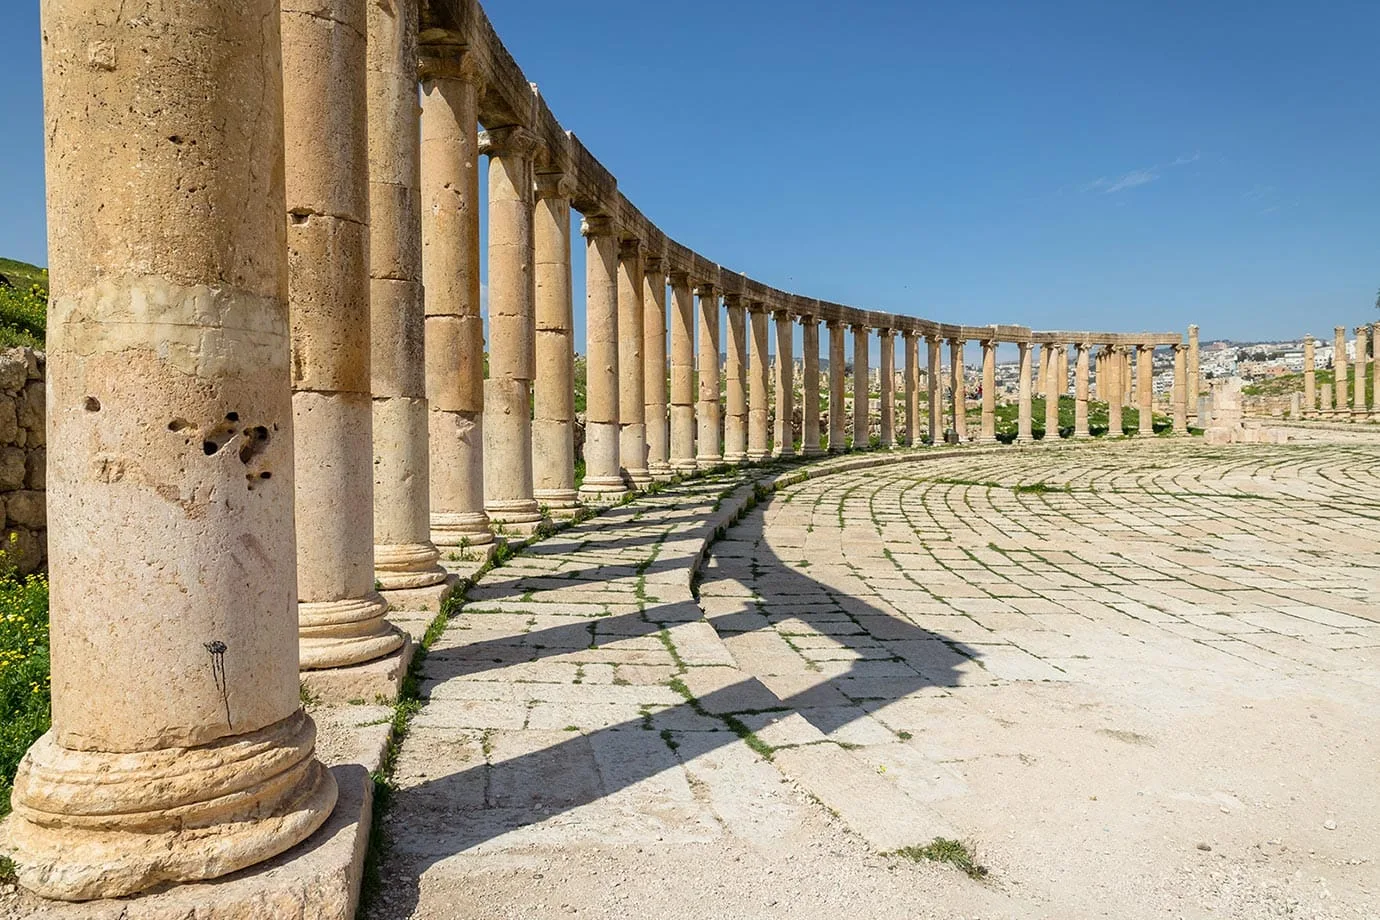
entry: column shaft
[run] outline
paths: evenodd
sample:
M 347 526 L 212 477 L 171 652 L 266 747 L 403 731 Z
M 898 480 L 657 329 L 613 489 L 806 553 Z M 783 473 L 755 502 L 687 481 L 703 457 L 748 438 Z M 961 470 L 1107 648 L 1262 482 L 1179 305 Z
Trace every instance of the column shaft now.
M 620 469 L 619 432 L 618 242 L 610 217 L 595 215 L 584 218 L 582 232 L 586 239 L 587 409 L 586 413 L 585 474 L 579 490 L 581 500 L 589 503 L 604 504 L 617 502 L 629 493 Z
M 1066 378 L 1061 379 L 1060 371 L 1064 346 L 1048 344 L 1044 346 L 1046 359 L 1045 396 L 1045 439 L 1055 440 L 1060 439 L 1059 408 L 1061 391 L 1065 388 Z
M 619 445 L 620 467 L 625 480 L 635 489 L 645 488 L 651 481 L 647 460 L 644 346 L 644 283 L 642 260 L 643 243 L 634 239 L 626 239 L 620 242 L 618 273 L 618 293 Z
M 793 320 L 788 312 L 781 310 L 773 313 L 776 336 L 776 414 L 773 443 L 773 456 L 790 457 L 795 454 L 793 425 L 794 397 Z
M 1018 427 L 1016 443 L 1027 443 L 1033 440 L 1032 414 L 1031 345 L 1027 342 L 1019 342 L 1018 389 Z
M 803 371 L 802 390 L 802 455 L 808 457 L 818 456 L 822 453 L 820 433 L 820 384 L 819 319 L 814 316 L 802 316 Z
M 853 394 L 853 448 L 858 451 L 870 448 L 869 391 L 869 331 L 866 326 L 855 324 L 852 328 L 854 345 Z
M 983 443 L 992 443 L 996 441 L 995 423 L 996 389 L 996 360 L 997 342 L 992 339 L 981 342 L 983 350 L 981 410 L 981 426 L 978 440 Z
M 888 329 L 879 329 L 880 351 L 879 385 L 880 395 L 880 446 L 886 450 L 895 446 L 895 382 L 894 333 Z
M 1108 346 L 1103 368 L 1106 372 L 1106 385 L 1108 416 L 1108 436 L 1119 437 L 1124 435 L 1122 414 L 1123 404 L 1123 383 L 1121 346 Z
M 285 94 L 288 285 L 291 330 L 298 608 L 302 669 L 350 666 L 400 649 L 404 637 L 383 619 L 388 605 L 373 587 L 372 412 L 369 378 L 368 150 L 364 110 L 366 103 L 365 11 L 361 3 L 337 1 L 337 20 L 287 10 L 282 16 L 284 71 L 289 77 Z M 335 140 L 330 146 L 319 143 L 324 130 Z
M 1198 416 L 1198 403 L 1201 392 L 1199 328 L 1196 324 L 1190 324 L 1188 328 L 1187 376 L 1186 386 L 1189 422 L 1195 426 L 1199 426 L 1201 422 Z
M 644 395 L 648 469 L 652 479 L 665 481 L 671 477 L 669 459 L 669 432 L 667 410 L 667 281 L 661 256 L 649 256 L 644 263 L 644 344 L 643 348 L 644 368 Z
M 931 445 L 942 443 L 944 430 L 943 421 L 940 351 L 940 339 L 934 334 L 926 336 L 927 350 L 927 392 L 928 432 Z
M 425 310 L 422 285 L 420 179 L 420 135 L 417 75 L 417 11 L 412 5 L 368 5 L 368 127 L 370 202 L 371 381 L 373 425 L 375 580 L 386 590 L 424 587 L 444 582 L 447 573 L 438 565 L 439 553 L 430 539 L 429 458 L 429 415 L 425 393 Z
M 21 884 L 46 897 L 74 900 L 132 894 L 163 883 L 213 878 L 274 856 L 313 833 L 335 806 L 336 784 L 314 756 L 315 727 L 299 703 L 294 524 L 293 404 L 290 383 L 280 15 L 277 2 L 149 4 L 119 22 L 114 4 L 49 0 L 43 4 L 43 64 L 51 289 L 47 345 L 47 417 L 52 725 L 19 763 L 4 840 Z M 365 26 L 362 3 L 332 3 L 348 54 L 357 53 Z M 297 20 L 289 33 L 309 49 L 330 39 Z M 92 189 L 111 197 L 110 207 L 92 207 Z M 322 120 L 345 117 L 335 108 L 315 113 Z
M 831 320 L 828 325 L 829 365 L 829 453 L 843 453 L 846 449 L 845 398 L 845 326 L 841 321 Z
M 1352 421 L 1364 421 L 1367 414 L 1366 394 L 1367 348 L 1367 326 L 1360 326 L 1355 329 L 1355 342 L 1352 396 Z
M 578 507 L 578 494 L 575 488 L 574 407 L 574 347 L 570 217 L 573 182 L 559 174 L 537 174 L 534 219 L 535 305 L 536 316 L 534 402 L 532 441 L 534 496 L 538 502 L 558 513 Z M 469 361 L 478 365 L 477 352 Z
M 721 443 L 722 422 L 720 396 L 720 381 L 719 294 L 712 284 L 701 284 L 696 292 L 699 298 L 698 325 L 698 402 L 697 406 L 698 428 L 696 463 L 700 469 L 716 467 L 723 462 Z
M 1337 418 L 1345 417 L 1347 413 L 1347 361 L 1345 347 L 1345 326 L 1336 326 L 1334 332 L 1334 396 L 1332 417 Z
M 1089 350 L 1091 346 L 1086 342 L 1079 342 L 1074 345 L 1076 350 L 1075 365 L 1075 396 L 1073 437 L 1081 439 L 1090 437 L 1088 418 L 1089 380 Z
M 1153 361 L 1154 347 L 1149 345 L 1140 345 L 1137 349 L 1137 359 L 1136 363 L 1139 418 L 1138 434 L 1145 436 L 1153 435 Z
M 480 297 L 479 181 L 477 119 L 477 76 L 465 61 L 443 56 L 444 49 L 424 49 L 422 91 L 421 188 L 422 262 L 425 320 L 425 378 L 428 407 L 430 538 L 439 548 L 491 543 L 488 517 L 484 511 L 483 438 L 484 347 Z
M 1172 397 L 1173 404 L 1172 421 L 1174 435 L 1184 436 L 1188 434 L 1188 404 L 1187 350 L 1185 346 L 1177 345 L 1174 348 L 1174 381 Z
M 1375 420 L 1380 420 L 1380 324 L 1370 324 L 1369 329 L 1372 347 L 1371 364 L 1371 406 L 1370 419 Z
M 673 272 L 670 276 L 672 296 L 671 329 L 671 398 L 670 417 L 671 433 L 670 460 L 672 469 L 679 472 L 695 471 L 695 342 L 694 338 L 695 308 L 692 284 L 684 272 Z
M 966 410 L 967 402 L 963 352 L 964 342 L 960 339 L 950 339 L 951 400 L 955 435 L 959 443 L 967 441 L 966 418 Z
M 726 384 L 725 389 L 724 458 L 726 462 L 741 463 L 748 459 L 749 412 L 747 386 L 747 321 L 746 308 L 739 295 L 725 295 L 728 338 L 725 359 Z
M 913 446 L 918 443 L 917 432 L 919 413 L 919 382 L 918 339 L 914 332 L 908 331 L 903 334 L 904 364 L 904 415 L 906 432 L 903 443 L 907 446 Z
M 1304 380 L 1303 413 L 1305 418 L 1315 418 L 1317 413 L 1316 373 L 1315 368 L 1315 344 L 1312 335 L 1307 335 L 1304 340 L 1303 347 L 1303 370 Z
M 769 408 L 768 403 L 770 366 L 768 356 L 768 315 L 763 304 L 753 303 L 750 312 L 751 347 L 749 381 L 749 432 L 748 459 L 756 463 L 770 456 Z

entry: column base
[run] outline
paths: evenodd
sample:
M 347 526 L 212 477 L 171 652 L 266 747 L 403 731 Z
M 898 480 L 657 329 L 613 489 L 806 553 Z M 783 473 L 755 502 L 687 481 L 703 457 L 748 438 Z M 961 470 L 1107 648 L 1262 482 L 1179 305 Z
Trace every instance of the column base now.
M 826 455 L 826 451 L 822 448 L 818 446 L 804 447 L 801 452 L 801 456 L 808 458 L 813 458 Z
M 631 486 L 635 490 L 639 491 L 643 490 L 652 483 L 653 477 L 648 469 L 625 469 L 624 472 L 625 479 Z
M 658 482 L 667 482 L 673 479 L 675 474 L 672 468 L 668 463 L 662 462 L 654 462 L 649 464 L 648 470 L 653 481 Z
M 389 603 L 376 591 L 363 597 L 320 602 L 298 602 L 300 669 L 305 670 L 337 668 L 360 664 L 389 654 L 402 646 L 404 637 L 384 619 Z
M 998 443 L 998 441 L 995 435 L 980 435 L 974 439 L 974 443 L 981 445 Z
M 1075 430 L 1072 436 L 1073 439 L 1080 440 L 1089 439 L 1091 436 L 1090 432 L 1086 431 L 1081 431 Z
M 621 477 L 587 477 L 583 482 L 578 493 L 581 502 L 588 505 L 605 506 L 619 504 L 627 497 L 632 494 Z
M 446 572 L 439 564 L 439 551 L 430 542 L 423 544 L 393 544 L 375 545 L 374 550 L 375 577 L 380 590 L 390 590 L 423 587 L 440 583 L 446 579 Z
M 341 704 L 361 700 L 372 703 L 381 698 L 389 703 L 396 701 L 416 648 L 410 637 L 393 628 L 402 640 L 400 646 L 388 655 L 355 665 L 319 670 L 302 670 L 299 674 L 300 682 L 311 692 L 328 704 Z
M 536 489 L 533 496 L 539 504 L 554 513 L 563 510 L 579 508 L 578 493 L 574 488 L 568 489 Z
M 1034 443 L 1034 437 L 1030 434 L 1018 434 L 1014 442 L 1018 444 L 1027 444 Z
M 670 465 L 671 470 L 675 473 L 691 473 L 697 471 L 699 468 L 695 460 L 690 458 L 671 459 Z
M 310 836 L 330 815 L 338 796 L 334 778 L 314 756 L 316 728 L 302 710 L 260 730 L 202 746 L 127 753 L 72 751 L 61 747 L 50 730 L 25 755 L 15 779 L 12 815 L 0 830 L 0 850 L 14 857 L 18 882 L 43 897 L 70 901 L 129 896 L 161 884 L 213 879 L 276 856 Z
M 1366 409 L 1362 408 L 1352 409 L 1351 418 L 1352 421 L 1362 422 L 1367 419 L 1368 413 Z
M 772 455 L 773 459 L 791 459 L 795 457 L 796 453 L 793 448 L 792 449 L 786 450 L 773 451 Z
M 748 452 L 727 452 L 724 456 L 724 462 L 728 464 L 742 464 L 750 461 L 750 456 Z
M 380 593 L 388 603 L 390 611 L 403 612 L 437 612 L 453 592 L 459 581 L 459 576 L 443 569 L 446 577 L 438 583 L 421 587 L 386 590 Z M 479 556 L 487 558 L 497 547 L 497 541 L 480 547 L 475 551 Z
M 696 457 L 695 461 L 697 469 L 704 470 L 713 469 L 724 465 L 724 458 L 720 455 L 701 455 Z
M 433 511 L 430 515 L 430 540 L 440 550 L 447 548 L 477 546 L 492 542 L 493 537 L 488 516 L 482 512 L 443 512 Z
M 485 510 L 496 532 L 509 534 L 530 535 L 539 528 L 542 520 L 541 510 L 535 498 L 485 502 Z
M 833 455 L 839 455 L 847 452 L 847 447 L 842 444 L 835 444 L 831 442 L 831 445 L 828 450 L 828 454 Z

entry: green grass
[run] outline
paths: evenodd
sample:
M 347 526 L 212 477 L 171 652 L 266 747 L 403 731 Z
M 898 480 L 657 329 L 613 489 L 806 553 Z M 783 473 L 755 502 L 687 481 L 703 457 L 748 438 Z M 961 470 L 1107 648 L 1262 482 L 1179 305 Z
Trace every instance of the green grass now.
M 974 879 L 982 879 L 988 875 L 988 869 L 977 862 L 975 848 L 970 843 L 941 837 L 937 837 L 928 844 L 918 847 L 914 846 L 897 849 L 892 855 L 900 856 L 916 862 L 931 861 L 950 864 Z
M 25 751 L 50 725 L 51 715 L 49 665 L 48 584 L 43 575 L 20 576 L 11 569 L 0 574 L 0 817 L 9 812 L 11 785 L 19 762 Z
M 0 347 L 26 346 L 43 349 L 46 327 L 48 277 L 45 269 L 8 259 L 0 259 L 0 274 L 8 280 L 8 285 L 0 283 Z

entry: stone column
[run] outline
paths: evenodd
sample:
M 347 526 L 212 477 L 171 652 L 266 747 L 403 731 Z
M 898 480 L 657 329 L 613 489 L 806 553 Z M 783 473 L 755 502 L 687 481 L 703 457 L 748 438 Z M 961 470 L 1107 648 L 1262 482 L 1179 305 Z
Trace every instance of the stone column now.
M 1045 438 L 1056 440 L 1060 438 L 1059 412 L 1059 397 L 1062 390 L 1059 371 L 1062 364 L 1063 345 L 1046 344 L 1044 347 L 1046 374 L 1044 382 L 1045 386 Z
M 1122 417 L 1123 401 L 1122 346 L 1108 345 L 1105 357 L 1106 384 L 1108 415 L 1108 437 L 1120 437 L 1124 434 Z
M 425 366 L 429 445 L 429 533 L 433 544 L 446 549 L 493 542 L 484 506 L 483 445 L 484 346 L 480 296 L 479 176 L 477 122 L 478 76 L 467 58 L 455 59 L 453 50 L 423 49 L 422 67 L 421 166 L 422 275 L 424 294 Z M 321 134 L 310 141 L 321 145 Z
M 314 757 L 315 727 L 299 703 L 293 498 L 293 407 L 290 383 L 280 19 L 277 1 L 150 4 L 124 19 L 114 3 L 50 0 L 43 5 L 43 57 L 51 298 L 49 307 L 47 419 L 52 725 L 20 762 L 2 842 L 22 885 L 46 897 L 72 900 L 129 895 L 158 885 L 220 876 L 277 855 L 313 833 L 335 806 L 335 782 Z M 331 3 L 342 24 L 338 47 L 359 49 L 364 14 L 361 3 Z M 298 19 L 288 33 L 308 47 L 320 36 Z M 93 207 L 93 189 L 108 198 Z
M 1367 351 L 1367 334 L 1369 326 L 1356 326 L 1356 330 L 1353 379 L 1352 421 L 1364 421 L 1367 416 L 1366 391 Z
M 697 407 L 698 429 L 696 463 L 700 469 L 712 468 L 721 465 L 723 461 L 721 442 L 722 423 L 720 397 L 720 380 L 719 295 L 714 285 L 705 283 L 698 286 L 699 307 L 698 320 L 698 402 Z
M 982 443 L 996 443 L 995 425 L 996 387 L 996 353 L 998 343 L 994 340 L 983 340 L 981 343 L 983 351 L 982 380 L 981 425 L 978 441 Z
M 1323 418 L 1331 418 L 1333 413 L 1333 396 L 1334 388 L 1325 386 L 1320 391 L 1320 416 Z
M 1093 398 L 1102 401 L 1106 387 L 1105 368 L 1105 352 L 1100 351 L 1093 354 L 1093 374 L 1095 381 L 1095 386 L 1092 390 Z
M 1315 362 L 1315 343 L 1312 335 L 1306 335 L 1303 343 L 1304 407 L 1303 413 L 1305 418 L 1317 418 L 1317 404 Z
M 1334 418 L 1344 418 L 1347 414 L 1347 361 L 1345 349 L 1345 334 L 1346 330 L 1344 326 L 1336 326 L 1334 330 L 1334 383 L 1335 393 L 1332 414 Z
M 1173 347 L 1174 359 L 1174 374 L 1172 418 L 1173 434 L 1177 436 L 1188 436 L 1188 406 L 1187 347 L 1178 343 Z
M 950 339 L 951 384 L 951 394 L 954 429 L 957 439 L 961 443 L 967 440 L 966 421 L 966 388 L 963 353 L 964 341 L 960 339 Z
M 282 13 L 283 67 L 287 78 L 285 99 L 288 290 L 291 327 L 298 609 L 302 669 L 350 666 L 391 653 L 403 645 L 403 636 L 383 619 L 388 605 L 373 587 L 371 412 L 369 376 L 368 151 L 365 118 L 365 8 L 354 0 L 335 0 L 329 5 L 336 18 L 317 17 L 290 9 Z M 334 143 L 322 145 L 319 138 L 329 135 Z
M 669 274 L 672 297 L 671 326 L 671 396 L 670 419 L 671 433 L 670 462 L 672 470 L 683 473 L 695 470 L 695 393 L 694 376 L 695 344 L 694 337 L 695 309 L 692 285 L 688 274 L 676 271 Z
M 880 395 L 880 446 L 884 449 L 889 449 L 895 446 L 895 400 L 894 381 L 895 377 L 894 334 L 890 329 L 879 329 L 880 347 L 880 367 L 879 371 Z
M 927 375 L 928 431 L 930 443 L 936 445 L 943 442 L 943 420 L 940 355 L 940 338 L 935 334 L 926 335 L 927 353 Z
M 865 450 L 870 448 L 869 399 L 869 328 L 860 324 L 853 324 L 852 329 L 854 347 L 853 378 L 853 446 L 855 450 Z
M 622 239 L 619 248 L 618 282 L 619 458 L 624 479 L 635 489 L 643 489 L 652 481 L 647 465 L 647 447 L 645 418 L 644 317 L 644 285 L 641 241 L 634 239 Z
M 750 461 L 758 462 L 770 456 L 769 404 L 768 315 L 764 304 L 755 301 L 750 307 L 751 351 L 749 381 L 749 440 L 747 456 Z
M 1370 420 L 1380 420 L 1380 324 L 1371 324 L 1370 331 L 1372 346 L 1371 374 L 1372 378 L 1371 409 Z
M 586 412 L 585 475 L 579 489 L 580 500 L 592 504 L 615 504 L 629 493 L 621 472 L 619 442 L 618 281 L 619 243 L 611 217 L 595 215 L 583 218 L 582 233 L 586 239 L 587 408 Z
M 532 455 L 531 401 L 535 359 L 535 302 L 533 217 L 534 209 L 534 180 L 532 158 L 538 147 L 534 135 L 522 127 L 512 126 L 489 130 L 480 138 L 480 152 L 489 156 L 488 241 L 489 376 L 485 382 L 484 467 L 485 509 L 493 523 L 515 533 L 533 533 L 542 518 L 535 496 Z
M 918 337 L 914 331 L 905 331 L 902 335 L 904 354 L 904 394 L 906 435 L 903 442 L 905 446 L 913 446 L 918 443 L 917 432 L 919 408 L 919 370 Z
M 1131 352 L 1129 348 L 1123 347 L 1120 351 L 1120 365 L 1118 377 L 1123 387 L 1123 405 L 1128 406 L 1133 404 L 1135 376 L 1132 371 Z
M 1143 436 L 1153 435 L 1153 363 L 1154 345 L 1137 345 L 1136 369 L 1138 378 L 1136 387 L 1138 399 L 1139 417 L 1138 433 Z
M 667 409 L 668 388 L 667 381 L 667 282 L 662 256 L 649 254 L 644 261 L 644 346 L 644 408 L 649 472 L 653 480 L 665 481 L 670 479 L 672 472 L 669 461 L 669 433 Z
M 728 339 L 725 358 L 726 385 L 725 389 L 724 460 L 730 463 L 741 463 L 748 460 L 748 441 L 749 415 L 747 385 L 747 325 L 746 308 L 739 294 L 726 294 L 724 298 L 727 320 Z
M 773 456 L 790 457 L 795 454 L 793 425 L 794 395 L 793 321 L 787 310 L 778 310 L 773 313 L 776 336 L 776 377 L 775 381 L 776 403 L 776 415 L 773 436 Z
M 845 415 L 845 324 L 838 320 L 830 320 L 828 324 L 829 364 L 829 453 L 842 453 L 847 449 L 845 441 L 846 434 Z
M 814 316 L 802 316 L 803 377 L 802 384 L 802 456 L 815 457 L 822 454 L 820 439 L 820 398 L 819 337 L 819 319 Z
M 1073 438 L 1084 439 L 1090 437 L 1088 418 L 1089 380 L 1089 342 L 1074 342 L 1076 352 L 1075 363 L 1075 405 Z
M 373 425 L 375 580 L 385 590 L 427 587 L 445 582 L 448 573 L 438 564 L 439 552 L 430 539 L 429 456 L 429 414 L 425 392 L 425 309 L 422 284 L 420 193 L 420 135 L 417 72 L 417 13 L 413 5 L 368 5 L 368 126 L 370 205 L 371 380 Z
M 536 176 L 536 206 L 534 214 L 534 246 L 536 314 L 535 354 L 537 374 L 534 382 L 533 455 L 534 498 L 558 515 L 579 507 L 574 478 L 574 349 L 570 217 L 573 182 L 561 174 L 543 173 Z M 475 350 L 468 361 L 478 368 L 479 351 Z
M 1189 420 L 1195 427 L 1200 426 L 1202 421 L 1198 416 L 1198 399 L 1201 392 L 1200 361 L 1199 328 L 1196 324 L 1190 324 L 1188 328 L 1187 377 L 1187 393 Z
M 1018 429 L 1016 443 L 1028 443 L 1033 441 L 1031 375 L 1031 344 L 1027 342 L 1019 342 L 1018 399 Z

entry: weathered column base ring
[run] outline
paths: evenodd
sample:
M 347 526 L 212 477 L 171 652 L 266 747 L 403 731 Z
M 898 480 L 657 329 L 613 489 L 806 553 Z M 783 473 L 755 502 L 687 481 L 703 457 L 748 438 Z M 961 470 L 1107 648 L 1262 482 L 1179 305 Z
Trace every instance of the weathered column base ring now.
M 446 579 L 447 573 L 439 564 L 439 551 L 430 544 L 386 544 L 375 546 L 375 576 L 380 590 L 389 590 L 425 587 L 441 583 Z

